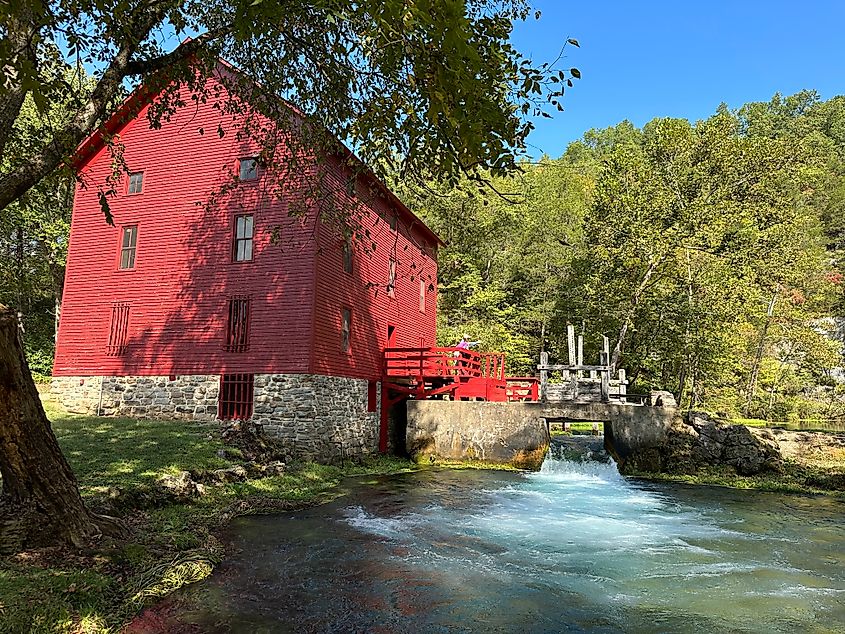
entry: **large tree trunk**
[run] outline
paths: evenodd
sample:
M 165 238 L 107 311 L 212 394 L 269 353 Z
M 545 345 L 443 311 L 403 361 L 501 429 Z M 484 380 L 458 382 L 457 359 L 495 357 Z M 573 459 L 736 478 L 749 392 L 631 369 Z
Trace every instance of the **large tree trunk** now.
M 26 361 L 14 311 L 0 304 L 0 475 L 2 479 L 2 492 L 0 496 L 0 552 L 14 552 L 25 548 L 46 545 L 65 544 L 81 546 L 108 528 L 118 528 L 113 519 L 97 516 L 87 510 L 80 496 L 75 478 L 59 447 L 41 403 Z

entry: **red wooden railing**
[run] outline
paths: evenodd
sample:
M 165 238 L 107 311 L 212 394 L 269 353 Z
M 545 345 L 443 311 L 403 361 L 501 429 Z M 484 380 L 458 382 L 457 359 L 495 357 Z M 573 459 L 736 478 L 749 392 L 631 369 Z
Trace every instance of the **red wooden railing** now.
M 385 377 L 418 377 L 422 378 L 445 377 L 482 377 L 505 381 L 505 355 L 501 353 L 481 353 L 461 348 L 451 347 L 432 347 L 428 348 L 389 348 L 384 351 L 384 364 L 383 373 Z
M 506 392 L 508 401 L 539 401 L 539 379 L 536 377 L 506 377 L 507 385 Z

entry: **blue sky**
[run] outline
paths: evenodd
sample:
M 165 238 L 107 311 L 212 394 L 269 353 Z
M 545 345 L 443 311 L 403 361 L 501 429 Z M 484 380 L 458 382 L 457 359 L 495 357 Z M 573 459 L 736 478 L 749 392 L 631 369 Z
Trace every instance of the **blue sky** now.
M 516 26 L 513 37 L 514 46 L 538 62 L 554 60 L 567 37 L 575 37 L 582 47 L 567 49 L 565 67 L 576 66 L 583 75 L 564 99 L 565 111 L 548 120 L 540 120 L 529 139 L 531 155 L 561 156 L 567 145 L 589 129 L 607 127 L 629 118 L 638 127 L 657 116 L 685 117 L 694 121 L 711 115 L 722 101 L 733 109 L 749 101 L 767 101 L 776 92 L 791 94 L 805 88 L 817 90 L 823 99 L 845 93 L 845 1 L 811 0 L 796 2 L 751 0 L 663 1 L 591 1 L 533 0 L 532 4 L 543 13 L 539 21 L 530 20 Z

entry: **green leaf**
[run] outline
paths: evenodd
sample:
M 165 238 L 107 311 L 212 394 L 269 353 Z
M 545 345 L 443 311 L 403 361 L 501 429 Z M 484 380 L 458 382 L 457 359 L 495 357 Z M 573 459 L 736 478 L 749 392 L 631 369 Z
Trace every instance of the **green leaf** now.
M 581 79 L 581 72 L 576 68 L 571 68 L 570 70 L 570 74 L 577 79 Z
M 580 47 L 579 41 L 573 38 L 569 38 L 568 40 L 567 38 L 567 43 L 571 44 L 576 47 Z

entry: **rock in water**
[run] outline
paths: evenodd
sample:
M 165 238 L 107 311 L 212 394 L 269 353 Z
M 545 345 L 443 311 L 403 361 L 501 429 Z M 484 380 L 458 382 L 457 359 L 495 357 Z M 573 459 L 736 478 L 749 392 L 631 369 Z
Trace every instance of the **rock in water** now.
M 747 476 L 769 471 L 779 473 L 783 471 L 783 458 L 778 444 L 769 430 L 749 428 L 743 425 L 734 425 L 700 412 L 689 412 L 684 419 L 678 419 L 671 427 L 664 442 L 658 446 L 631 457 L 623 467 L 625 472 L 645 471 L 678 474 L 694 474 L 706 467 L 730 466 L 740 475 Z
M 604 440 L 602 436 L 582 435 L 554 435 L 551 440 L 549 451 L 552 456 L 559 460 L 567 460 L 573 462 L 585 462 L 590 461 L 607 462 L 611 459 L 604 447 Z

